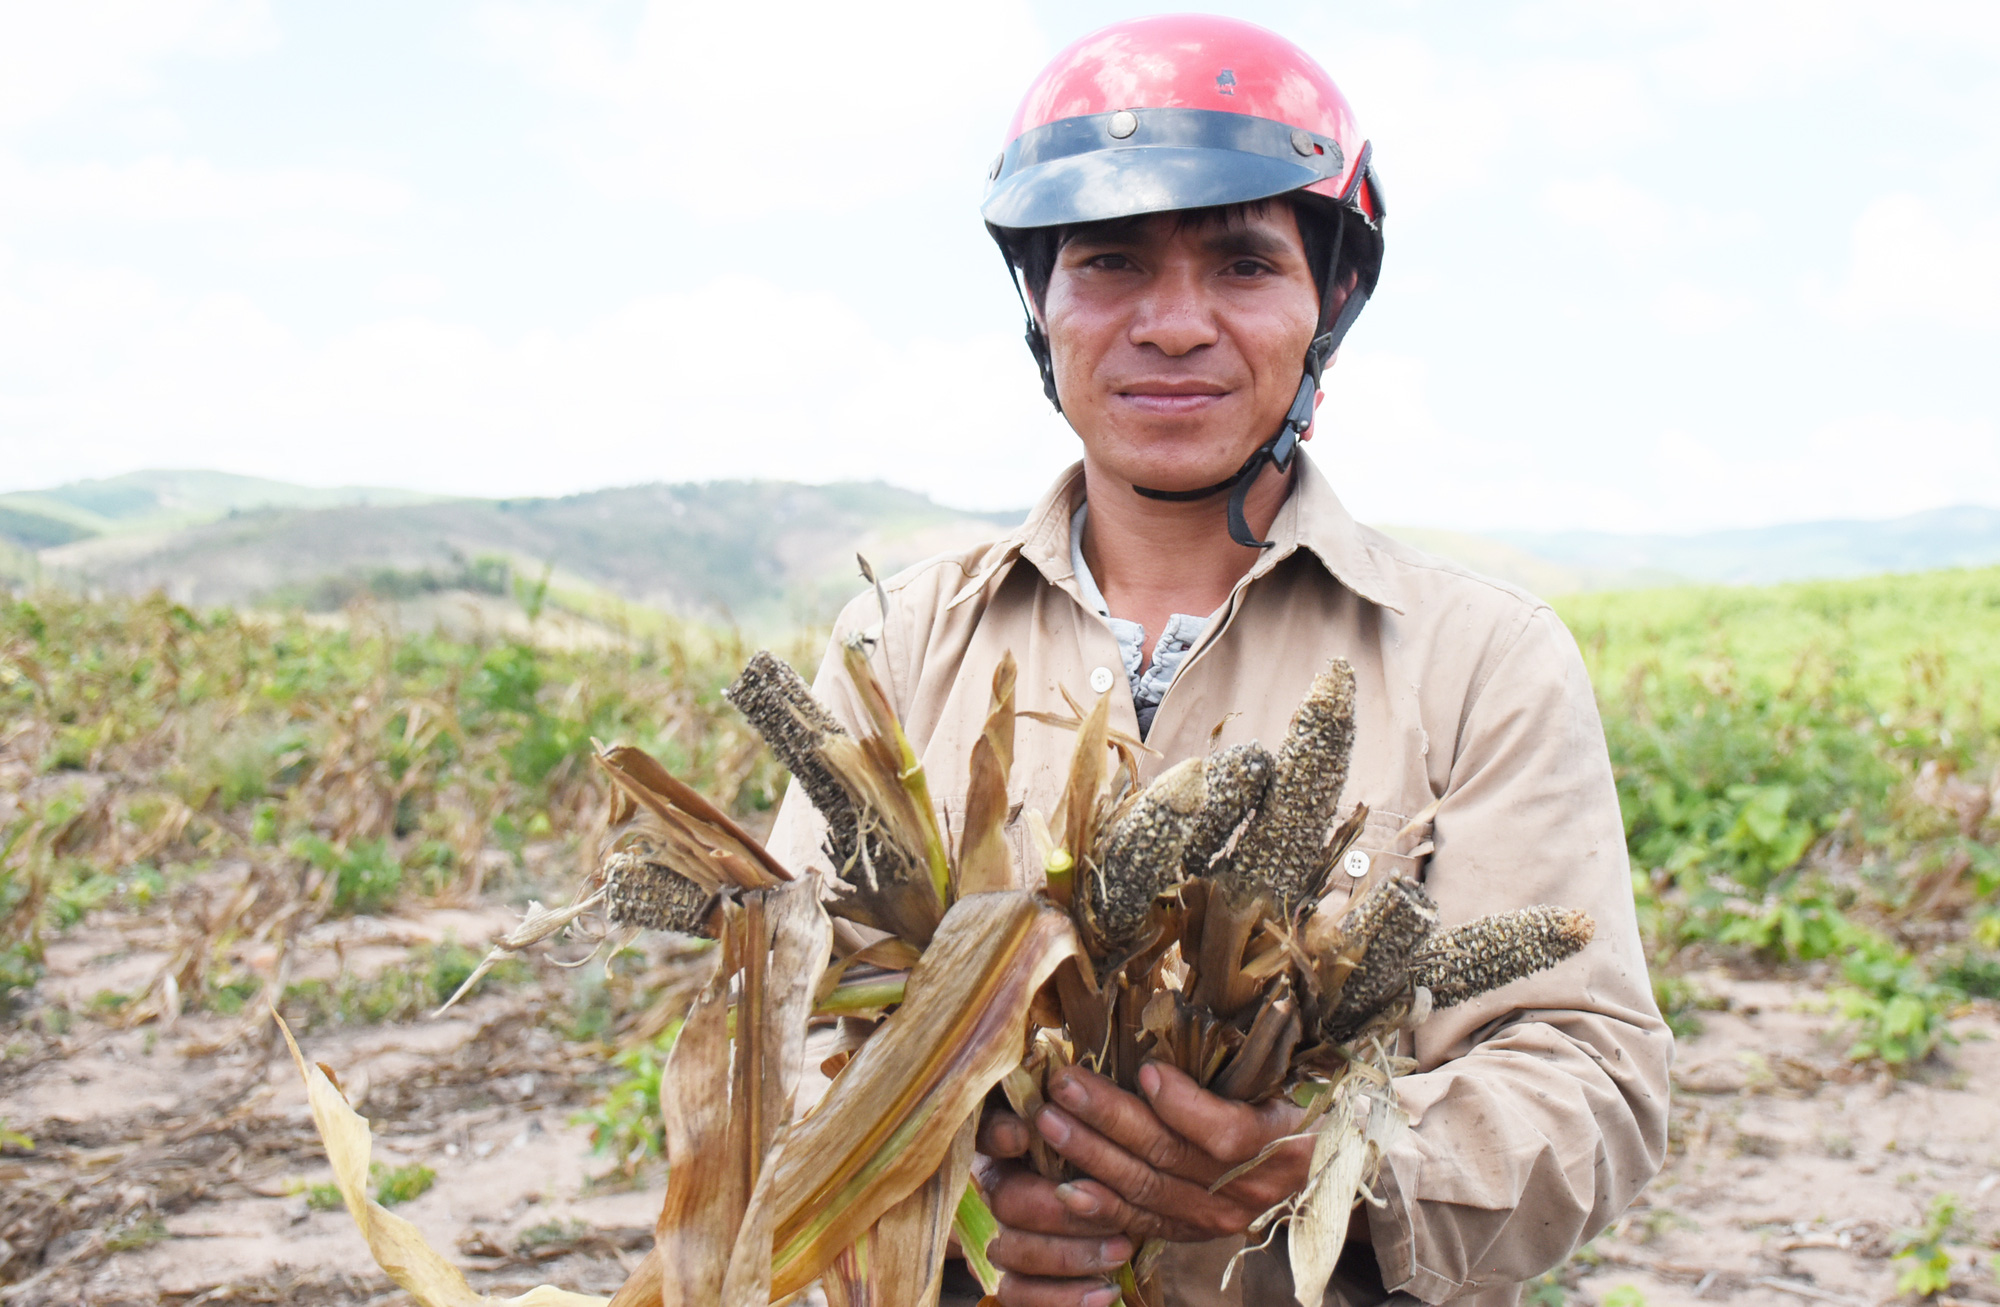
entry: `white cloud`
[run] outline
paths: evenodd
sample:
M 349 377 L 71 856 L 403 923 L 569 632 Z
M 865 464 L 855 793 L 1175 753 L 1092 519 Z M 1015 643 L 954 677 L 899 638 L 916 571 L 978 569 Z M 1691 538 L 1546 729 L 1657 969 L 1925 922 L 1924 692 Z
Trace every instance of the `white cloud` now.
M 13 486 L 188 462 L 322 483 L 365 481 L 486 494 L 555 494 L 614 483 L 758 476 L 809 481 L 882 477 L 966 506 L 1024 506 L 1074 453 L 1074 438 L 1041 400 L 1026 353 L 1013 335 L 886 342 L 836 300 L 738 277 L 684 294 L 641 298 L 573 333 L 539 332 L 504 341 L 472 326 L 413 314 L 386 319 L 315 346 L 299 340 L 243 297 L 219 295 L 176 301 L 135 275 L 0 276 L 0 463 Z M 783 347 L 800 341 L 840 341 L 840 349 Z
M 965 6 L 891 0 L 866 5 L 713 4 L 703 0 L 651 0 L 628 31 L 613 31 L 601 16 L 542 0 L 502 0 L 486 9 L 485 28 L 494 51 L 541 83 L 574 96 L 589 108 L 581 123 L 555 135 L 557 147 L 611 194 L 658 192 L 700 210 L 786 209 L 800 211 L 839 209 L 943 183 L 976 194 L 1011 111 L 1050 51 L 1025 0 Z
M 1563 222 L 1595 231 L 1613 248 L 1628 253 L 1655 248 L 1666 243 L 1678 225 L 1673 209 L 1658 196 L 1613 173 L 1601 173 L 1589 179 L 1561 179 L 1550 182 L 1543 192 L 1543 208 Z
M 1889 518 L 1942 505 L 1991 500 L 1989 488 L 2000 484 L 2000 432 L 1994 424 L 1877 411 L 1856 413 L 1822 425 L 1779 448 L 1750 449 L 1735 444 L 1723 448 L 1683 431 L 1666 432 L 1653 446 L 1646 471 L 1661 505 L 1673 505 L 1677 518 L 1667 529 L 1682 531 L 1757 525 L 1777 520 L 1805 521 L 1841 518 Z M 1612 529 L 1644 529 L 1636 522 Z M 1783 504 L 1783 513 L 1773 513 L 1774 500 Z
M 212 221 L 258 222 L 291 215 L 382 217 L 403 212 L 411 200 L 404 187 L 391 179 L 353 170 L 282 167 L 258 170 L 221 169 L 204 159 L 157 155 L 128 164 L 112 165 L 96 162 L 35 170 L 0 155 L 0 192 L 8 196 L 4 221 L 11 227 L 26 221 L 103 221 L 125 223 Z
M 1669 330 L 1686 335 L 1704 335 L 1728 329 L 1756 312 L 1756 302 L 1748 296 L 1677 280 L 1662 289 L 1653 302 L 1653 316 Z
M 98 97 L 131 97 L 152 87 L 156 65 L 174 55 L 233 56 L 267 48 L 276 37 L 262 0 L 0 0 L 0 130 L 46 118 Z
M 1931 202 L 1912 194 L 1887 195 L 1869 205 L 1855 222 L 1850 241 L 1849 263 L 1841 282 L 1830 291 L 1810 286 L 1806 298 L 1836 320 L 1854 328 L 1888 321 L 1921 320 L 1960 328 L 1989 329 L 2000 325 L 2000 221 L 1949 223 Z

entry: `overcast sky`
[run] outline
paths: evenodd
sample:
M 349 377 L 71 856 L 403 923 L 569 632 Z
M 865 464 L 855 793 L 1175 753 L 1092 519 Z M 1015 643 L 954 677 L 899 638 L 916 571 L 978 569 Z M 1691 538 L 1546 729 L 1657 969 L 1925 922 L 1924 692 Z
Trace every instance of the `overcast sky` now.
M 0 0 L 0 490 L 152 467 L 208 467 L 316 484 L 367 483 L 482 495 L 550 494 L 653 479 L 881 477 L 968 507 L 1024 506 L 1074 453 L 1074 438 L 1041 400 L 1010 288 L 975 211 L 1012 104 L 1055 49 L 1132 9 L 1088 0 L 830 4 L 163 0 Z M 1470 528 L 1688 530 L 2000 501 L 2000 6 L 1985 0 L 1524 0 L 1273 3 L 1218 6 L 1283 32 L 1310 49 L 1347 92 L 1375 145 L 1390 207 L 1384 281 L 1330 376 L 1315 451 L 1356 513 L 1378 522 Z

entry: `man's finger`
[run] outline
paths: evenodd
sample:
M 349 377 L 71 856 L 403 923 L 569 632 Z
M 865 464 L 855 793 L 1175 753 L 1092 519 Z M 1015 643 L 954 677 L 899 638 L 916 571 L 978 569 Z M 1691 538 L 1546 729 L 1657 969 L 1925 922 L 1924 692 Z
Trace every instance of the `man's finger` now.
M 1103 1183 L 1132 1205 L 1170 1219 L 1185 1221 L 1204 1229 L 1227 1231 L 1230 1202 L 1209 1193 L 1206 1188 L 1152 1167 L 1054 1105 L 1048 1105 L 1037 1114 L 1036 1126 L 1053 1146 L 1088 1175 Z
M 988 1245 L 987 1256 L 1000 1269 L 1029 1276 L 1073 1278 L 1109 1276 L 1132 1257 L 1137 1245 L 1123 1234 L 1099 1238 L 1082 1238 L 1037 1234 L 1005 1227 Z
M 1100 1279 L 1060 1279 L 1024 1276 L 1008 1273 L 1002 1277 L 997 1295 L 1002 1307 L 1111 1307 L 1119 1298 L 1118 1288 Z
M 1104 1184 L 1087 1177 L 1060 1184 L 1057 1189 L 1057 1197 L 1074 1215 L 1091 1220 L 1109 1220 L 1130 1237 L 1141 1242 L 1156 1238 L 1174 1242 L 1198 1242 L 1212 1237 L 1208 1231 L 1132 1205 Z
M 1066 1067 L 1049 1077 L 1050 1097 L 1073 1117 L 1156 1170 L 1207 1185 L 1227 1170 L 1167 1126 L 1145 1101 L 1117 1087 L 1112 1081 L 1079 1067 Z
M 982 1176 L 992 1214 L 1002 1227 L 1039 1234 L 1100 1238 L 1124 1231 L 1114 1212 L 1097 1215 L 1081 1214 L 1063 1201 L 1056 1184 L 1017 1164 L 988 1162 Z
M 1138 1074 L 1139 1089 L 1159 1121 L 1178 1136 L 1199 1141 L 1205 1153 L 1231 1167 L 1254 1158 L 1270 1140 L 1296 1127 L 1276 1118 L 1288 1108 L 1302 1120 L 1304 1111 L 1283 1100 L 1274 1100 L 1262 1110 L 1206 1092 L 1182 1070 L 1160 1062 L 1147 1062 Z
M 1026 1154 L 1032 1139 L 1032 1133 L 1026 1123 L 1011 1111 L 989 1107 L 982 1116 L 977 1132 L 976 1147 L 978 1152 L 993 1158 L 1017 1158 Z

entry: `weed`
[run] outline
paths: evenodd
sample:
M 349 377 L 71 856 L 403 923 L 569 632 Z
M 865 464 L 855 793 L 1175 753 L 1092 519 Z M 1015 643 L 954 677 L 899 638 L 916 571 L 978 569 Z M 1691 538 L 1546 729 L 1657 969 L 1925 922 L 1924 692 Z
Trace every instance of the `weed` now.
M 0 1117 L 0 1151 L 13 1150 L 24 1152 L 32 1152 L 36 1149 L 33 1140 L 25 1134 L 8 1128 L 4 1117 Z
M 2000 998 L 2000 958 L 1989 952 L 1966 951 L 1946 961 L 1937 974 L 1939 981 L 1958 990 L 1970 998 Z
M 1642 1292 L 1634 1285 L 1628 1283 L 1614 1286 L 1601 1298 L 1601 1307 L 1646 1307 L 1647 1300 Z
M 430 1189 L 436 1180 L 435 1172 L 431 1168 L 415 1163 L 390 1168 L 380 1163 L 373 1163 L 370 1169 L 370 1177 L 375 1187 L 375 1199 L 384 1207 L 393 1207 L 415 1199 Z
M 1964 998 L 1960 992 L 1930 978 L 1923 965 L 1882 937 L 1855 932 L 1851 954 L 1842 967 L 1848 984 L 1833 991 L 1831 995 L 1855 1038 L 1848 1051 L 1850 1059 L 1879 1061 L 1899 1071 L 1925 1059 L 1943 1043 L 1956 1042 L 1948 1027 L 1948 1011 Z
M 158 1215 L 149 1212 L 128 1218 L 106 1232 L 103 1245 L 106 1252 L 113 1254 L 147 1247 L 169 1238 L 169 1233 L 163 1221 Z
M 1931 1297 L 1950 1288 L 1952 1278 L 1952 1261 L 1945 1245 L 1960 1219 L 1960 1201 L 1953 1193 L 1943 1192 L 1933 1197 L 1927 1211 L 1924 1224 L 1920 1229 L 1901 1231 L 1892 1258 L 1903 1264 L 1898 1277 L 1897 1291 Z
M 618 1054 L 612 1062 L 618 1076 L 595 1106 L 573 1117 L 571 1123 L 589 1125 L 593 1153 L 612 1157 L 626 1176 L 634 1175 L 646 1162 L 660 1155 L 663 1145 L 663 1123 L 660 1116 L 659 1097 L 661 1073 L 681 1024 L 677 1021 L 653 1041 L 639 1044 Z

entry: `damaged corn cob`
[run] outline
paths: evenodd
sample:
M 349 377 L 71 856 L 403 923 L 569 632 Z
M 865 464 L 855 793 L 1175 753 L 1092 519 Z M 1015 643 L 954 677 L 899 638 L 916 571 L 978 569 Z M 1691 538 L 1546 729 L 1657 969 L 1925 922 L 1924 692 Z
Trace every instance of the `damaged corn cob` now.
M 651 849 L 637 846 L 613 852 L 602 864 L 605 912 L 613 924 L 712 937 L 706 921 L 714 896 L 661 860 Z
M 1334 812 L 1345 785 L 1353 739 L 1354 677 L 1346 661 L 1334 658 L 1326 671 L 1316 675 L 1308 694 L 1296 712 L 1272 766 L 1267 798 L 1255 822 L 1245 831 L 1224 877 L 1244 887 L 1271 894 L 1286 917 L 1316 896 L 1330 864 L 1325 845 Z
M 1419 947 L 1411 961 L 1412 982 L 1429 990 L 1434 1008 L 1448 1008 L 1550 967 L 1580 951 L 1594 937 L 1594 922 L 1586 913 L 1552 905 L 1541 905 L 1482 917 L 1432 935 Z
M 1146 923 L 1155 897 L 1177 879 L 1188 843 L 1205 811 L 1206 786 L 1203 761 L 1189 758 L 1171 768 L 1144 792 L 1127 816 L 1117 825 L 1094 875 L 1089 878 L 1087 896 L 1098 933 L 1109 948 L 1118 952 L 1135 942 Z

